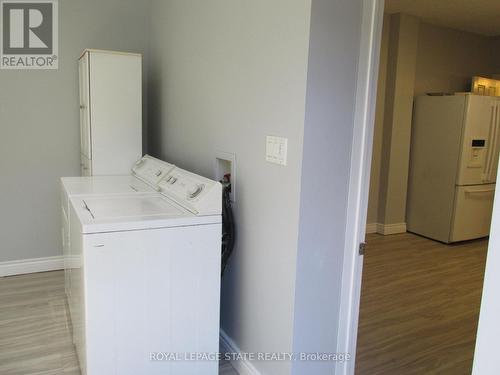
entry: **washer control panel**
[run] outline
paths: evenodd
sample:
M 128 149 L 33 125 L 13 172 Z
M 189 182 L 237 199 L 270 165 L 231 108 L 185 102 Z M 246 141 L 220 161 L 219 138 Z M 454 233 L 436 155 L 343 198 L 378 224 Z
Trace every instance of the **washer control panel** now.
M 155 189 L 159 190 L 158 184 L 161 183 L 159 182 L 168 176 L 168 174 L 176 167 L 173 165 L 168 163 L 150 156 L 146 155 L 140 159 L 132 169 L 133 174 L 140 179 L 147 183 Z
M 176 167 L 169 175 L 159 183 L 160 191 L 166 196 L 171 198 L 188 209 L 193 212 L 198 212 L 198 206 L 206 195 L 211 189 L 216 182 L 194 174 Z

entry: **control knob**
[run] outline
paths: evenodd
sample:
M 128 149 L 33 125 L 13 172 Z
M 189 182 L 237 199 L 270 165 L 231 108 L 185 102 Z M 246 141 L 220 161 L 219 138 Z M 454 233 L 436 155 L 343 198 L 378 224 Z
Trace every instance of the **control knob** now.
M 197 184 L 199 185 L 195 185 L 188 193 L 188 197 L 191 199 L 195 198 L 203 191 L 204 187 L 204 185 L 202 184 Z

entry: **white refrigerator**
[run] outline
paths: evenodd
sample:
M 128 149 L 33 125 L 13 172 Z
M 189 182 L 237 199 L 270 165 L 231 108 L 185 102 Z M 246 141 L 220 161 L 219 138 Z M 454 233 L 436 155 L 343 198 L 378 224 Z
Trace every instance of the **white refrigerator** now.
M 421 96 L 416 98 L 412 130 L 407 209 L 407 231 L 447 243 L 469 240 L 489 236 L 500 144 L 500 101 L 497 97 L 481 96 L 470 94 L 458 94 L 451 96 Z
M 138 54 L 112 51 L 92 50 L 85 50 L 79 60 L 80 116 L 81 138 L 81 171 L 83 176 L 110 175 L 129 175 L 134 163 L 142 157 L 142 56 Z

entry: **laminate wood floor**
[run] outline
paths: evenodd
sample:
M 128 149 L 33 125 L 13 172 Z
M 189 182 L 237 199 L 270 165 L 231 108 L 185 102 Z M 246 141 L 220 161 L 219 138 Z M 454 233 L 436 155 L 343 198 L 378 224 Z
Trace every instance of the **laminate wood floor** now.
M 80 371 L 70 333 L 67 306 L 64 293 L 64 275 L 62 271 L 49 272 L 0 278 L 0 375 L 79 375 Z M 238 375 L 229 362 L 220 362 L 219 375 Z
M 356 375 L 418 375 L 423 374 L 458 375 L 471 373 L 487 249 L 487 240 L 472 241 L 453 245 L 447 245 L 408 233 L 391 236 L 368 235 L 363 275 L 356 371 Z

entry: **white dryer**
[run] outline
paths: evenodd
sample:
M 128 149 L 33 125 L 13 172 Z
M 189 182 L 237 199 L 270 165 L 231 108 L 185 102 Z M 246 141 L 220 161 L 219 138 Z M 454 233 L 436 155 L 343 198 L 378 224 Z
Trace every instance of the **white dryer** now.
M 216 375 L 218 371 L 217 353 L 219 349 L 220 266 L 221 258 L 221 187 L 219 183 L 174 167 L 167 177 L 158 182 L 158 192 L 98 195 L 79 195 L 70 197 L 70 252 L 75 256 L 71 276 L 69 302 L 75 343 L 83 374 L 94 375 L 107 374 Z

